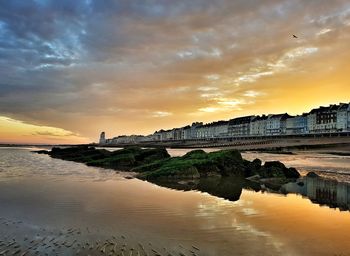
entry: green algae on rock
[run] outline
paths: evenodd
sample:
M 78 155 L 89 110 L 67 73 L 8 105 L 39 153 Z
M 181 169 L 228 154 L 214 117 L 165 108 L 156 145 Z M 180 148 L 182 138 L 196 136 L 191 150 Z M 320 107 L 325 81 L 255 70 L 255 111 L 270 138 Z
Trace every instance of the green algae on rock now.
M 165 148 L 151 148 L 129 147 L 111 152 L 104 149 L 98 149 L 88 146 L 77 146 L 79 147 L 59 148 L 54 148 L 46 153 L 55 158 L 84 163 L 91 166 L 134 172 L 138 173 L 136 177 L 144 180 L 173 179 L 193 179 L 210 177 L 214 176 L 227 177 L 231 176 L 245 178 L 254 177 L 255 181 L 260 181 L 264 179 L 279 179 L 279 183 L 285 183 L 292 179 L 297 179 L 300 175 L 296 169 L 284 167 L 284 164 L 277 161 L 271 162 L 266 162 L 263 166 L 261 160 L 257 159 L 250 161 L 243 159 L 239 151 L 231 149 L 207 153 L 202 150 L 194 150 L 180 157 L 170 157 Z M 44 153 L 42 150 L 37 153 Z
M 181 157 L 174 157 L 152 163 L 134 168 L 131 170 L 140 173 L 136 176 L 141 179 L 150 179 L 148 180 L 163 178 L 200 178 L 214 176 L 229 176 L 244 177 L 244 178 L 256 175 L 260 178 L 275 178 L 296 179 L 301 175 L 293 168 L 288 168 L 279 162 L 266 162 L 263 166 L 259 158 L 251 162 L 243 159 L 239 151 L 235 150 L 224 150 L 208 153 L 207 153 L 202 150 L 194 150 Z
M 78 147 L 60 148 L 55 147 L 50 151 L 46 151 L 51 157 L 71 161 L 79 162 L 84 163 L 90 166 L 94 166 L 98 167 L 129 171 L 131 169 L 138 166 L 154 162 L 155 161 L 169 158 L 170 156 L 166 150 L 167 149 L 161 148 L 144 149 L 137 147 L 128 147 L 123 149 L 117 150 L 112 152 L 104 149 L 97 149 L 93 147 L 87 146 L 76 146 Z M 42 151 L 39 153 L 43 153 Z

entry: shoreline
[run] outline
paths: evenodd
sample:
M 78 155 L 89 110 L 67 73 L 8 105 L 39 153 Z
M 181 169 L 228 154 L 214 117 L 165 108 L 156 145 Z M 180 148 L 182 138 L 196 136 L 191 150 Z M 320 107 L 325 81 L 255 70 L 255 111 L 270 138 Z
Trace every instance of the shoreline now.
M 34 223 L 50 232 L 45 224 L 41 224 L 38 220 L 56 214 L 60 217 L 63 212 L 73 221 L 66 223 L 64 233 L 71 227 L 81 228 L 82 234 L 75 233 L 66 243 L 69 247 L 75 239 L 79 240 L 75 245 L 67 248 L 61 245 L 61 249 L 52 244 L 48 244 L 39 248 L 51 247 L 41 253 L 65 250 L 74 254 L 80 250 L 81 255 L 85 253 L 87 248 L 86 241 L 95 243 L 95 247 L 93 251 L 99 253 L 106 242 L 114 241 L 112 235 L 118 237 L 118 253 L 122 249 L 125 242 L 128 246 L 124 251 L 124 255 L 129 255 L 131 248 L 135 254 L 140 249 L 137 245 L 138 241 L 145 246 L 150 242 L 154 246 L 148 246 L 148 254 L 153 255 L 152 248 L 159 252 L 163 252 L 163 248 L 172 249 L 173 255 L 178 255 L 180 250 L 186 255 L 192 255 L 190 251 L 192 244 L 201 250 L 196 255 L 230 255 L 237 250 L 237 243 L 244 243 L 247 249 L 253 243 L 257 246 L 261 246 L 261 251 L 269 251 L 271 255 L 280 255 L 288 252 L 292 253 L 295 248 L 302 248 L 297 250 L 297 255 L 330 255 L 330 251 L 325 248 L 312 247 L 311 242 L 305 247 L 305 235 L 300 237 L 296 235 L 307 231 L 308 238 L 322 242 L 335 237 L 344 237 L 340 232 L 329 235 L 335 228 L 323 225 L 325 217 L 330 217 L 336 222 L 342 217 L 341 228 L 346 231 L 348 220 L 348 212 L 341 212 L 330 208 L 339 206 L 332 204 L 325 207 L 314 207 L 317 205 L 326 206 L 328 199 L 322 196 L 325 201 L 308 200 L 306 195 L 293 193 L 285 194 L 259 192 L 244 189 L 241 191 L 239 183 L 231 183 L 226 179 L 221 181 L 214 178 L 212 182 L 203 181 L 196 185 L 190 184 L 180 184 L 179 190 L 168 188 L 162 184 L 154 185 L 137 179 L 129 180 L 119 179 L 101 183 L 89 178 L 87 182 L 80 182 L 85 179 L 74 180 L 70 178 L 48 179 L 50 185 L 46 185 L 47 193 L 42 194 L 41 187 L 46 178 L 39 175 L 38 180 L 26 179 L 32 186 L 15 183 L 20 192 L 14 192 L 13 198 L 17 198 L 17 194 L 25 195 L 24 200 L 31 194 L 35 199 L 38 194 L 51 200 L 45 200 L 53 210 L 38 218 L 27 218 L 20 215 L 11 221 L 24 221 L 25 225 Z M 309 178 L 310 182 L 304 182 L 304 186 L 295 185 L 290 189 L 299 189 L 303 192 L 315 191 L 333 188 L 334 182 L 325 183 L 321 180 Z M 215 231 L 222 232 L 222 227 L 230 228 L 230 233 L 223 232 L 223 240 L 232 239 L 228 240 L 232 246 L 228 246 L 224 243 L 207 243 L 203 236 L 203 227 L 207 223 L 217 228 L 209 233 L 208 239 L 216 238 Z M 95 170 L 84 165 L 57 159 L 54 166 L 50 165 L 62 178 L 60 169 L 64 166 L 70 168 L 79 167 L 85 172 L 90 170 L 95 171 L 101 175 L 99 168 Z M 24 234 L 11 233 L 10 237 L 16 238 L 17 243 L 25 249 L 31 245 L 22 242 L 26 236 L 37 235 L 38 242 L 48 235 L 44 232 L 36 232 L 24 229 Z M 90 223 L 79 219 L 90 220 L 86 217 L 80 218 L 80 212 L 72 202 L 85 202 L 83 209 L 96 209 L 101 212 L 100 218 L 96 218 L 96 211 L 91 215 L 91 219 L 98 221 Z M 260 243 L 263 238 L 259 234 L 259 243 L 255 240 L 255 235 L 247 242 L 246 232 L 251 231 L 250 227 L 254 227 L 261 234 L 270 234 L 267 246 L 263 247 L 264 243 Z M 67 200 L 67 191 L 73 196 L 66 206 L 71 207 L 69 213 L 62 207 L 55 209 L 55 200 L 60 199 Z M 270 243 L 276 239 L 285 241 L 280 251 L 274 253 Z M 347 244 L 337 241 L 337 249 L 331 252 L 345 253 L 349 248 Z M 304 221 L 300 216 L 300 210 L 292 211 L 298 206 L 312 217 Z M 201 234 L 197 236 L 190 236 L 194 242 L 188 242 L 181 240 L 183 234 Z M 28 213 L 25 203 L 18 202 L 18 212 Z M 205 193 L 198 193 L 199 188 L 206 188 L 214 195 L 209 197 Z M 194 187 L 194 192 L 182 193 L 184 185 Z M 235 218 L 236 228 L 246 228 L 241 235 L 229 220 Z M 248 255 L 256 255 L 252 252 L 241 246 L 238 252 L 244 252 Z M 58 229 L 50 238 L 39 244 L 46 243 L 60 234 Z M 37 156 L 28 152 L 34 156 L 34 160 L 40 158 L 52 163 L 46 156 Z M 185 228 L 197 225 L 193 220 L 198 220 L 198 228 L 193 230 Z M 229 199 L 236 199 L 239 195 L 239 203 L 230 203 Z M 17 191 L 4 186 L 1 191 Z M 317 227 L 317 231 L 309 228 L 310 222 Z M 115 247 L 111 245 L 104 249 L 109 252 Z M 189 198 L 195 198 L 202 199 L 197 203 Z M 183 219 L 177 214 L 187 212 Z M 54 242 L 63 243 L 66 239 L 64 238 Z M 110 223 L 104 219 L 110 215 Z M 90 237 L 89 231 L 98 237 Z M 74 222 L 74 218 L 79 218 L 78 224 Z M 36 216 L 34 209 L 30 216 Z M 292 235 L 286 234 L 284 230 L 288 230 Z M 21 223 L 18 230 L 23 231 Z M 194 216 L 190 222 L 188 216 Z M 168 237 L 174 238 L 169 243 Z M 174 236 L 174 228 L 178 232 Z M 127 239 L 123 239 L 120 235 L 124 235 Z M 11 215 L 1 214 L 5 217 Z M 163 236 L 167 239 L 160 240 Z M 221 200 L 225 197 L 229 200 Z M 319 236 L 324 233 L 325 237 Z M 269 222 L 264 221 L 268 218 Z
M 235 149 L 241 151 L 272 151 L 276 152 L 289 151 L 311 151 L 344 152 L 350 152 L 350 137 L 332 137 L 306 138 L 300 137 L 298 138 L 285 138 L 271 139 L 249 140 L 242 139 L 229 142 L 217 141 L 213 140 L 207 141 L 194 142 L 191 144 L 179 142 L 168 142 L 146 143 L 122 144 L 117 145 L 99 144 L 92 144 L 92 146 L 107 148 L 122 148 L 128 146 L 137 146 L 145 148 L 151 148 L 164 147 L 174 149 L 206 149 L 210 148 L 217 149 Z
M 348 137 L 327 137 L 307 138 L 303 137 L 287 138 L 263 138 L 254 140 L 248 139 L 239 139 L 229 142 L 220 141 L 216 140 L 200 141 L 191 142 L 191 144 L 179 141 L 175 141 L 148 143 L 111 144 L 100 144 L 96 143 L 84 144 L 29 144 L 0 143 L 0 147 L 31 147 L 44 148 L 61 147 L 84 146 L 90 146 L 106 148 L 122 148 L 130 146 L 136 146 L 144 148 L 157 148 L 186 149 L 205 149 L 209 148 L 222 149 L 236 149 L 240 151 L 253 151 L 262 152 L 267 151 L 279 153 L 279 152 L 298 151 L 314 151 L 330 153 L 338 152 L 343 153 L 348 152 L 350 155 L 350 136 Z

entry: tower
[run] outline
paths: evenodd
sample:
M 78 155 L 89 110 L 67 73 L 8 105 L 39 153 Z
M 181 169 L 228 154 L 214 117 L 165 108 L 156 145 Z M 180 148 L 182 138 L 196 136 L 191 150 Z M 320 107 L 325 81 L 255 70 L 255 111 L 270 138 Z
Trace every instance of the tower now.
M 105 144 L 106 142 L 105 136 L 105 132 L 101 132 L 99 142 L 99 144 Z

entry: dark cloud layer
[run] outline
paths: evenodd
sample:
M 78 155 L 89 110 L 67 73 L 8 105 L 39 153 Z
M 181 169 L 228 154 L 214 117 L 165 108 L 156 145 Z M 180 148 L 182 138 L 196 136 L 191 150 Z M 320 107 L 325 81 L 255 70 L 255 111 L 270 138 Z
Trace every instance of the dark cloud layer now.
M 91 137 L 102 129 L 115 133 L 148 132 L 164 126 L 182 125 L 196 119 L 211 120 L 249 113 L 263 112 L 277 109 L 281 98 L 299 85 L 311 83 L 308 72 L 318 72 L 329 75 L 320 79 L 316 76 L 312 84 L 307 85 L 312 89 L 315 83 L 330 82 L 323 85 L 323 93 L 310 100 L 310 105 L 328 101 L 346 99 L 340 94 L 326 95 L 327 88 L 336 85 L 338 89 L 346 88 L 345 67 L 341 65 L 349 55 L 350 5 L 346 0 L 327 1 L 323 0 L 267 0 L 263 1 L 249 0 L 240 1 L 222 0 L 164 1 L 96 0 L 25 0 L 0 0 L 0 115 L 38 124 L 60 127 Z M 298 108 L 295 103 L 307 100 L 299 95 L 289 107 L 295 110 L 308 107 L 307 102 Z M 291 34 L 298 34 L 299 40 L 293 40 Z M 337 79 L 328 80 L 336 75 Z

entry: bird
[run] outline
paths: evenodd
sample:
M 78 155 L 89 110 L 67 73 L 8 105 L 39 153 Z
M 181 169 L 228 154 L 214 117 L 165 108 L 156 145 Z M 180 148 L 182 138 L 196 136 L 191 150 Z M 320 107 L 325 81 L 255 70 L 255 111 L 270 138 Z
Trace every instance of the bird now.
M 293 38 L 299 38 L 297 36 L 293 34 Z

